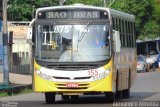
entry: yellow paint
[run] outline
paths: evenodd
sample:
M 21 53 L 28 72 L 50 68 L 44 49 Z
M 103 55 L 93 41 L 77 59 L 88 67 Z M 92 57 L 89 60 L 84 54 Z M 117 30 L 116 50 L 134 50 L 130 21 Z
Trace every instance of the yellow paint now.
M 39 77 L 38 74 L 37 76 L 35 72 L 34 75 L 34 84 L 35 82 L 34 86 L 35 92 L 63 92 L 68 93 L 66 92 L 71 93 L 69 92 L 73 93 L 77 93 L 92 92 L 111 92 L 112 90 L 112 72 L 110 72 L 110 74 L 106 77 L 102 79 L 91 82 L 80 82 L 77 84 L 88 84 L 87 89 L 78 89 L 74 90 L 70 89 L 59 89 L 57 88 L 57 84 L 66 84 L 66 82 L 57 82 L 49 81 Z M 104 66 L 106 70 L 109 66 L 110 69 L 112 64 L 112 59 L 109 63 Z M 40 67 L 35 61 L 35 67 L 36 69 L 40 69 Z M 83 87 L 85 86 L 81 86 L 79 87 Z M 66 86 L 61 86 L 64 87 Z
M 41 66 L 37 64 L 35 60 L 34 61 L 34 69 L 35 67 L 34 71 L 35 69 L 40 70 Z

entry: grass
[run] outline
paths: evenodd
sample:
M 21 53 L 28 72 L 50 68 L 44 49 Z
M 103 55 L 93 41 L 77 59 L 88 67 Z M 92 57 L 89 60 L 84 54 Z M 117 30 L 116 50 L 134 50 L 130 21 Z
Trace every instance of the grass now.
M 0 92 L 0 97 L 4 97 L 8 96 L 8 93 L 6 92 Z
M 4 91 L 0 92 L 0 98 L 3 97 L 9 96 L 13 95 L 11 96 L 23 94 L 32 93 L 33 92 L 32 89 L 26 88 L 24 89 L 23 89 L 19 92 L 14 93 L 14 92 L 11 94 L 7 93 L 9 92 Z
M 24 88 L 26 89 L 21 90 L 20 94 L 31 93 L 33 92 L 32 89 Z

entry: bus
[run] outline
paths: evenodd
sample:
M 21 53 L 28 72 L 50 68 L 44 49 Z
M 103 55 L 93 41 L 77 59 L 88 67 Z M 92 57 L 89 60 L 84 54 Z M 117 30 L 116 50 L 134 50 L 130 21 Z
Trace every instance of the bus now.
M 138 40 L 136 41 L 137 45 L 137 55 L 142 55 L 146 56 L 147 54 L 151 55 L 155 55 L 159 53 L 160 53 L 160 38 L 155 38 L 157 39 L 149 40 L 144 40 L 146 41 Z
M 152 67 L 150 68 L 155 68 L 156 67 L 155 64 L 156 61 L 159 53 L 160 53 L 160 38 L 154 38 L 156 39 L 152 39 L 148 40 L 150 39 L 144 41 L 140 40 L 136 40 L 137 46 L 137 55 L 142 55 L 147 57 L 149 54 L 150 57 L 146 59 L 147 63 L 151 64 Z
M 28 40 L 33 43 L 34 57 L 34 68 L 33 77 L 34 83 L 33 88 L 35 92 L 39 92 L 44 93 L 45 97 L 46 103 L 55 103 L 56 100 L 55 97 L 58 93 L 62 99 L 72 99 L 79 98 L 80 95 L 91 95 L 104 94 L 106 101 L 113 101 L 117 98 L 129 98 L 130 93 L 130 89 L 136 77 L 136 46 L 135 25 L 135 16 L 122 12 L 108 8 L 79 4 L 73 4 L 75 5 L 63 6 L 59 6 L 39 8 L 37 9 L 35 19 L 31 22 L 29 31 Z

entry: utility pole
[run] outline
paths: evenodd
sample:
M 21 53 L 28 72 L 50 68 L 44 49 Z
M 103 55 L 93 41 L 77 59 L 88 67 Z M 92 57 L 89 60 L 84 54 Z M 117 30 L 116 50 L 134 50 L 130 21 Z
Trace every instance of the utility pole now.
M 104 7 L 107 7 L 106 0 L 103 0 Z
M 8 57 L 9 54 L 8 51 L 9 53 L 8 48 L 8 36 L 7 32 L 8 34 L 7 23 L 7 1 L 9 0 L 3 0 L 3 4 L 2 2 L 3 6 L 3 38 L 2 36 L 3 40 L 3 82 L 5 86 L 8 86 L 9 84 L 9 60 L 8 62 L 9 57 L 8 59 L 9 55 Z

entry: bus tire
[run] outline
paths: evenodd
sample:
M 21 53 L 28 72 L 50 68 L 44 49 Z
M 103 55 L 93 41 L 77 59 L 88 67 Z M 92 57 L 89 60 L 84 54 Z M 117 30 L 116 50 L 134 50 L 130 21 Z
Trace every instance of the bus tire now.
M 55 103 L 55 93 L 51 92 L 45 92 L 45 99 L 47 104 L 51 104 Z
M 126 89 L 122 91 L 122 94 L 123 98 L 129 98 L 130 96 L 130 89 Z
M 116 99 L 121 99 L 122 97 L 122 91 L 119 91 L 118 87 L 119 89 L 119 81 L 118 83 L 119 77 L 119 71 L 117 71 L 116 80 L 116 96 L 115 94 Z
M 112 103 L 115 101 L 115 93 L 113 92 L 106 92 L 105 95 L 106 101 Z
M 71 99 L 74 100 L 79 98 L 79 95 L 71 95 Z
M 69 95 L 61 95 L 63 100 L 65 100 L 69 99 Z
M 131 74 L 129 70 L 128 84 L 128 89 L 123 90 L 122 92 L 123 98 L 129 98 L 130 96 L 130 90 L 131 78 Z

